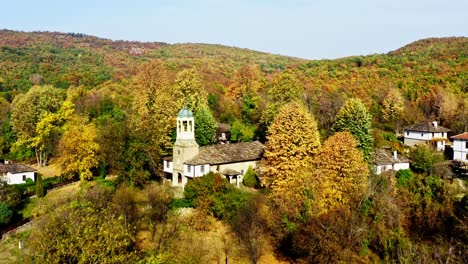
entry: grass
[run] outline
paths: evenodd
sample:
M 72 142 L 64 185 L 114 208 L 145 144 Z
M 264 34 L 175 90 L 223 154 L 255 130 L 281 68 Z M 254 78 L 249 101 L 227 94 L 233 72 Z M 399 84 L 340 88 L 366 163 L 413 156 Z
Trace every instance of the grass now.
M 4 240 L 0 241 L 0 263 L 4 264 L 15 263 L 22 263 L 21 258 L 21 252 L 18 246 L 20 240 L 23 241 L 30 233 L 30 231 L 23 231 L 23 232 L 16 234 L 11 235 L 10 237 Z

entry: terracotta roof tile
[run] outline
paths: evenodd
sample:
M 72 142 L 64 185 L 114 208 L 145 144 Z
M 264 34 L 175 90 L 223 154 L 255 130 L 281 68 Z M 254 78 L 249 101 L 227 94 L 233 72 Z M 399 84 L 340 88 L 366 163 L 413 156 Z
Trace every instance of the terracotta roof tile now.
M 464 132 L 464 133 L 453 136 L 450 138 L 453 139 L 468 140 L 468 132 Z

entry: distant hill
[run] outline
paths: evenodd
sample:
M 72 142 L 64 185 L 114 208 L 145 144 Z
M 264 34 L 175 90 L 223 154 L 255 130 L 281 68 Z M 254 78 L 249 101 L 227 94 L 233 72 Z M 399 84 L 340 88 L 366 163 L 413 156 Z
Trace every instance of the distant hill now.
M 296 58 L 219 45 L 201 44 L 170 44 L 159 42 L 115 41 L 77 33 L 39 32 L 22 32 L 6 30 L 0 30 L 0 67 L 2 71 L 0 75 L 0 90 L 5 91 L 16 90 L 25 91 L 33 84 L 35 77 L 41 78 L 43 83 L 49 83 L 62 88 L 66 88 L 71 85 L 77 85 L 94 86 L 108 80 L 119 80 L 130 76 L 135 72 L 138 65 L 151 59 L 160 59 L 166 61 L 170 69 L 175 71 L 179 69 L 195 66 L 212 80 L 216 80 L 222 83 L 232 76 L 236 68 L 246 64 L 257 64 L 266 74 L 282 70 L 289 66 L 303 62 L 304 60 Z

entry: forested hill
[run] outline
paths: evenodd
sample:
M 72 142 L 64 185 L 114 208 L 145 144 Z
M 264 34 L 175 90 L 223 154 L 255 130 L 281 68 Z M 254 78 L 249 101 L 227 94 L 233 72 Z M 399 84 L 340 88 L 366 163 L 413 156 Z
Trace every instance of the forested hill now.
M 425 119 L 437 119 L 455 131 L 464 131 L 466 124 L 464 112 L 468 87 L 468 37 L 436 38 L 420 40 L 388 53 L 363 56 L 355 56 L 332 60 L 308 60 L 219 45 L 201 44 L 171 44 L 156 42 L 114 41 L 77 33 L 35 32 L 23 32 L 0 30 L 0 91 L 7 100 L 11 101 L 15 94 L 26 92 L 34 84 L 48 84 L 64 89 L 74 86 L 82 86 L 90 90 L 105 83 L 125 82 L 137 74 L 140 65 L 153 59 L 159 59 L 165 63 L 169 79 L 174 80 L 177 73 L 184 69 L 195 68 L 202 78 L 204 87 L 211 96 L 212 108 L 218 119 L 224 116 L 221 121 L 246 118 L 241 116 L 243 106 L 229 97 L 229 90 L 243 86 L 242 82 L 250 78 L 259 78 L 256 89 L 257 102 L 248 102 L 249 107 L 257 107 L 256 119 L 247 118 L 246 122 L 256 125 L 268 100 L 268 91 L 275 83 L 275 78 L 285 72 L 291 73 L 304 89 L 303 96 L 306 103 L 318 118 L 321 128 L 325 131 L 329 129 L 342 102 L 351 97 L 360 98 L 372 112 L 376 126 L 386 130 L 390 129 L 382 118 L 382 102 L 389 92 L 396 89 L 405 101 L 405 110 L 401 115 L 399 124 L 404 125 Z M 255 71 L 238 71 L 246 66 L 252 66 Z M 212 102 L 222 100 L 222 105 Z
M 296 64 L 303 61 L 301 59 L 271 54 L 244 49 L 219 45 L 203 44 L 171 44 L 157 42 L 114 41 L 78 33 L 36 32 L 21 32 L 6 30 L 0 30 L 0 66 L 2 70 L 0 84 L 3 91 L 15 90 L 26 91 L 32 86 L 31 75 L 40 74 L 44 82 L 60 88 L 67 88 L 71 85 L 95 86 L 107 80 L 120 80 L 134 74 L 138 65 L 152 59 L 160 59 L 166 61 L 170 70 L 176 71 L 181 69 L 195 66 L 209 79 L 219 82 L 224 83 L 233 75 L 236 68 L 246 64 L 256 64 L 265 72 L 269 73 L 284 69 L 289 65 Z

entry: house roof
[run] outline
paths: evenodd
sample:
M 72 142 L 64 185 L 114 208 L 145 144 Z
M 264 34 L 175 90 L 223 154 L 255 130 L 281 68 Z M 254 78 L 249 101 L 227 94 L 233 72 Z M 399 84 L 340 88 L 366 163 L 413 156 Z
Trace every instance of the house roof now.
M 11 164 L 2 164 L 4 163 L 0 164 L 0 172 L 3 173 L 7 173 L 9 172 L 13 174 L 16 173 L 30 172 L 34 172 L 36 171 L 35 169 L 30 167 L 23 164 L 15 163 Z
M 433 122 L 430 122 L 427 121 L 411 125 L 404 127 L 404 130 L 414 131 L 423 132 L 446 132 L 450 131 L 450 129 L 440 126 L 441 125 L 434 126 Z
M 224 123 L 220 123 L 217 129 L 217 132 L 220 133 L 230 132 L 231 126 L 228 124 Z
M 233 163 L 238 162 L 258 160 L 262 157 L 265 148 L 263 144 L 258 141 L 252 142 L 233 143 L 227 144 L 220 144 L 202 147 L 199 148 L 199 154 L 195 157 L 183 163 L 190 165 L 212 164 L 210 165 Z
M 468 132 L 464 132 L 464 133 L 456 135 L 451 137 L 451 139 L 467 140 L 468 140 Z
M 372 164 L 379 165 L 385 165 L 399 163 L 408 163 L 411 161 L 410 160 L 403 156 L 399 154 L 398 153 L 396 159 L 394 158 L 393 153 L 390 149 L 376 149 L 371 158 Z

